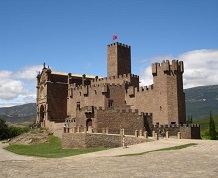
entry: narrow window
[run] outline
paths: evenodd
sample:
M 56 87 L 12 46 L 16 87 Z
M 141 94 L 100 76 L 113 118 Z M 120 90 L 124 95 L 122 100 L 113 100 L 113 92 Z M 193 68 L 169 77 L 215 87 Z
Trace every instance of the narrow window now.
M 77 109 L 80 110 L 80 102 L 77 102 Z
M 113 100 L 108 100 L 108 106 L 110 109 L 113 105 Z

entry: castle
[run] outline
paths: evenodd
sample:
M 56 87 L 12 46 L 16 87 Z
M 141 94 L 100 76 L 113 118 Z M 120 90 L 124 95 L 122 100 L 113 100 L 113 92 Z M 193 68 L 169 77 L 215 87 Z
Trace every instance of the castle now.
M 104 128 L 109 128 L 110 133 L 117 133 L 121 128 L 125 129 L 125 134 L 134 134 L 135 130 L 147 131 L 149 135 L 157 128 L 167 125 L 166 129 L 170 131 L 176 130 L 183 133 L 183 138 L 200 138 L 199 127 L 196 134 L 196 129 L 189 127 L 184 130 L 183 125 L 186 125 L 185 100 L 185 95 L 183 91 L 183 78 L 184 66 L 182 61 L 173 60 L 172 62 L 166 61 L 152 64 L 153 83 L 151 86 L 139 87 L 139 76 L 135 75 L 131 73 L 131 46 L 116 42 L 107 46 L 107 77 L 90 76 L 85 74 L 81 75 L 77 74 L 55 72 L 44 65 L 42 72 L 37 75 L 37 117 L 36 121 L 44 126 L 49 128 L 56 127 L 62 128 L 64 123 L 68 123 L 69 127 L 78 127 L 81 129 L 91 129 L 91 131 L 98 132 Z M 176 129 L 167 129 L 172 126 Z

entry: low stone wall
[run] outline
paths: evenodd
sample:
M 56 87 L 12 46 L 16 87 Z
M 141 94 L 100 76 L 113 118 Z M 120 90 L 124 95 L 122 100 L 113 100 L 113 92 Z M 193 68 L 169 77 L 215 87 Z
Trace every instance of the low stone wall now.
M 181 134 L 181 138 L 186 139 L 201 139 L 200 132 L 200 127 L 181 127 L 180 130 Z
M 169 125 L 163 126 L 155 126 L 153 127 L 153 131 L 157 132 L 155 133 L 160 133 L 162 134 L 167 132 L 168 130 L 168 136 L 177 136 L 178 132 L 182 133 L 181 134 L 181 138 L 184 139 L 201 139 L 200 132 L 200 126 L 195 124 L 188 125 L 184 124 L 185 125 L 171 125 L 167 126 Z
M 160 133 L 158 132 L 162 133 L 166 133 L 168 130 L 168 135 L 171 136 L 177 136 L 178 132 L 180 132 L 180 128 L 178 127 L 155 127 L 154 126 L 153 131 L 155 131 L 155 133 Z
M 123 146 L 123 138 L 121 135 L 115 134 L 108 134 L 86 133 L 63 133 L 62 136 L 62 148 L 66 149 L 69 148 L 94 148 L 101 147 L 110 148 Z M 125 136 L 124 138 L 125 146 L 146 142 L 148 140 L 144 137 L 139 137 L 129 136 Z

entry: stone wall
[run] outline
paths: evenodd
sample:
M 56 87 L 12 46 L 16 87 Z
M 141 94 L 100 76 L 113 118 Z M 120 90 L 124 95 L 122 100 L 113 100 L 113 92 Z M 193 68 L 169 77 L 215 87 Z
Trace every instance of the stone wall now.
M 51 121 L 45 120 L 45 127 L 48 128 L 49 132 L 53 133 L 53 135 L 58 137 L 61 138 L 62 138 L 63 129 L 64 123 L 56 123 L 53 121 Z
M 181 127 L 180 130 L 181 134 L 181 138 L 186 139 L 201 139 L 200 132 L 200 126 L 196 125 L 191 125 L 193 126 L 185 127 Z
M 185 96 L 183 91 L 183 87 L 182 74 L 184 69 L 181 69 L 184 63 L 173 60 L 171 65 L 168 61 L 163 61 L 162 64 L 156 63 L 152 65 L 152 69 L 154 84 L 150 86 L 146 87 L 140 87 L 140 88 L 129 86 L 126 95 L 126 104 L 131 106 L 132 109 L 137 109 L 141 112 L 153 113 L 153 124 L 166 124 L 177 123 L 175 124 L 185 123 Z
M 63 133 L 62 136 L 62 148 L 66 149 L 73 148 L 94 148 L 101 147 L 110 148 L 123 146 L 122 143 L 123 137 L 119 135 L 109 134 L 102 134 L 76 133 Z M 143 137 L 139 137 L 127 136 L 125 138 L 125 146 L 141 143 L 143 143 L 147 141 L 147 139 Z
M 95 118 L 97 126 L 98 129 L 107 128 L 107 126 L 110 130 L 110 133 L 117 133 L 122 127 L 125 131 L 125 134 L 130 135 L 134 135 L 135 130 L 142 130 L 144 133 L 144 115 L 139 115 L 138 112 L 133 112 L 127 109 L 121 110 L 123 109 L 119 110 L 96 110 Z
M 64 122 L 66 117 L 67 117 L 67 99 L 66 101 L 67 95 L 67 84 L 55 83 L 47 83 L 47 87 L 48 91 L 49 91 L 47 95 L 48 109 L 48 119 L 52 121 L 56 121 L 60 122 L 60 121 Z
M 153 127 L 153 131 L 155 131 L 157 133 L 166 133 L 166 131 L 168 131 L 168 135 L 171 136 L 177 136 L 178 132 L 182 133 L 181 134 L 181 138 L 184 139 L 201 139 L 200 132 L 200 126 L 198 125 L 193 125 L 195 124 L 190 125 L 186 125 L 186 124 L 184 125 L 173 125 L 157 126 L 157 125 Z

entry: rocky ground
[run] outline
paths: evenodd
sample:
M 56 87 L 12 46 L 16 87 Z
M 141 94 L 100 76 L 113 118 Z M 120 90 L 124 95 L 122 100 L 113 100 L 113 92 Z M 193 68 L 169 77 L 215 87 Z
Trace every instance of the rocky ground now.
M 21 156 L 13 154 L 1 148 L 8 145 L 0 143 L 0 171 L 1 169 L 0 177 L 14 177 L 18 178 L 23 177 L 77 177 L 134 177 L 177 177 L 189 177 L 194 178 L 203 177 L 201 178 L 210 177 L 218 178 L 218 141 L 200 140 L 194 140 L 162 139 L 152 142 L 148 142 L 136 145 L 129 146 L 128 148 L 116 148 L 98 152 L 64 158 L 57 158 L 53 159 Z M 157 151 L 138 156 L 126 156 L 120 157 L 119 155 L 130 153 L 137 153 L 159 149 L 179 145 L 186 144 L 189 143 L 196 143 L 198 144 L 181 150 L 161 151 Z
M 19 144 L 30 145 L 35 144 L 44 143 L 48 142 L 48 136 L 52 133 L 50 133 L 45 129 L 37 128 L 39 129 L 34 129 L 29 131 L 29 132 L 23 134 L 12 139 L 11 139 L 9 143 L 11 144 L 15 143 Z

